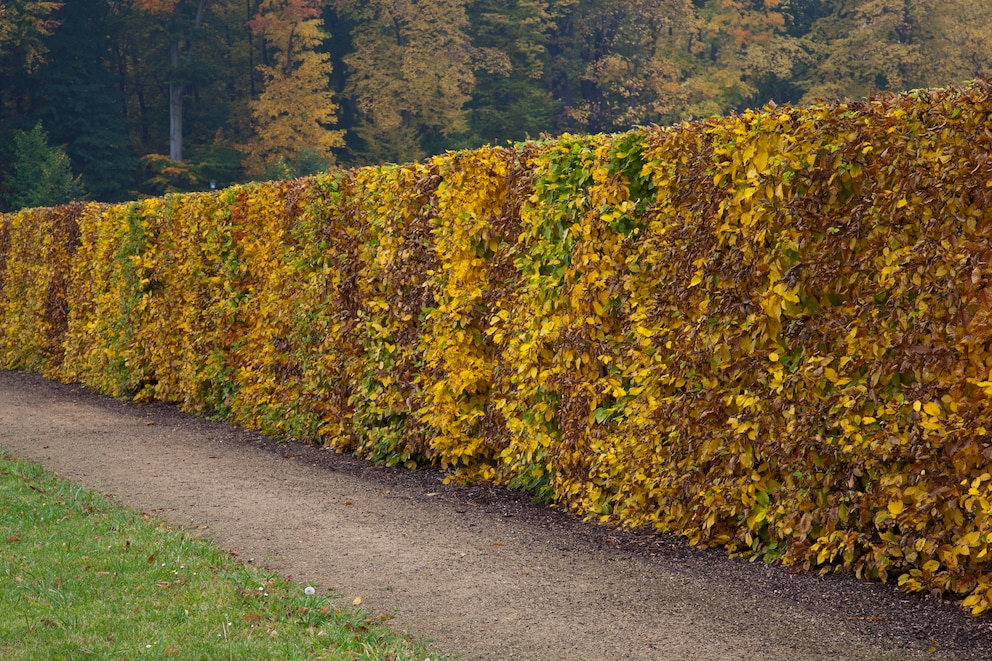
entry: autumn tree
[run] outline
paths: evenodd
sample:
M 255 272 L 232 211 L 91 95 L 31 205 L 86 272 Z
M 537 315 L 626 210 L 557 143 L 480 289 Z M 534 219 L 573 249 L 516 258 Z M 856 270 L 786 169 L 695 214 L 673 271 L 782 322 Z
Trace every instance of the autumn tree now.
M 921 46 L 929 19 L 927 3 L 922 0 L 863 0 L 842 7 L 835 1 L 835 10 L 812 25 L 810 35 L 817 47 L 818 62 L 809 71 L 803 83 L 807 90 L 804 100 L 864 97 L 875 91 L 903 90 L 924 85 L 925 56 Z
M 812 61 L 811 47 L 801 38 L 789 33 L 791 0 L 580 0 L 552 6 L 553 24 L 549 46 L 551 88 L 561 104 L 557 120 L 559 130 L 607 131 L 622 130 L 637 124 L 670 123 L 689 117 L 720 113 L 749 104 L 776 89 L 776 81 L 788 79 Z M 807 11 L 796 11 L 797 21 L 809 20 Z
M 561 103 L 558 128 L 572 130 L 605 131 L 628 128 L 632 125 L 661 121 L 680 108 L 686 97 L 681 85 L 685 63 L 678 61 L 679 42 L 684 43 L 688 34 L 695 29 L 694 15 L 688 0 L 599 0 L 592 2 L 564 3 L 553 10 L 554 24 L 550 46 L 553 90 Z
M 718 114 L 748 106 L 762 105 L 769 101 L 792 101 L 798 93 L 779 82 L 790 80 L 815 62 L 814 48 L 806 38 L 788 31 L 794 16 L 803 16 L 800 5 L 807 0 L 707 0 L 699 10 L 698 28 L 686 43 L 686 51 L 694 56 L 688 71 L 691 91 L 683 113 L 695 116 Z M 798 11 L 791 11 L 794 2 Z
M 42 61 L 47 48 L 44 38 L 50 35 L 58 23 L 53 15 L 56 10 L 61 7 L 61 3 L 42 0 L 5 0 L 0 5 L 0 61 L 12 57 L 17 66 L 23 66 L 30 70 L 36 68 Z
M 333 101 L 328 81 L 332 71 L 329 55 L 319 50 L 325 35 L 322 29 L 319 4 L 316 0 L 262 0 L 256 19 L 249 24 L 253 32 L 263 43 L 263 62 L 257 66 L 262 78 L 263 92 L 251 103 L 253 136 L 243 147 L 246 168 L 249 173 L 258 174 L 273 166 L 309 159 L 325 165 L 334 162 L 333 150 L 344 146 L 343 131 L 328 128 L 336 123 L 337 106 Z
M 23 107 L 22 100 L 29 86 L 27 78 L 43 62 L 48 46 L 46 39 L 56 27 L 58 22 L 54 14 L 61 3 L 35 0 L 3 0 L 0 4 L 0 120 L 5 120 L 3 128 L 9 128 L 12 118 L 15 124 Z
M 467 0 L 339 0 L 338 11 L 355 25 L 352 31 L 353 52 L 344 58 L 348 68 L 347 94 L 353 99 L 358 112 L 355 133 L 362 143 L 358 150 L 365 161 L 411 161 L 449 145 L 468 129 L 466 107 L 475 85 L 473 66 L 480 53 L 472 46 L 468 33 Z
M 992 4 L 981 0 L 126 0 L 59 3 L 48 0 L 0 0 L 0 169 L 10 167 L 16 131 L 28 132 L 41 120 L 53 144 L 61 145 L 92 197 L 105 200 L 235 183 L 246 176 L 291 176 L 324 167 L 336 157 L 350 164 L 413 160 L 446 150 L 549 133 L 615 131 L 639 124 L 666 123 L 776 102 L 865 96 L 875 91 L 944 86 L 987 74 L 992 70 Z
M 984 0 L 928 0 L 918 40 L 920 49 L 923 55 L 921 65 L 923 82 L 929 86 L 944 86 L 989 75 L 992 71 L 992 5 Z

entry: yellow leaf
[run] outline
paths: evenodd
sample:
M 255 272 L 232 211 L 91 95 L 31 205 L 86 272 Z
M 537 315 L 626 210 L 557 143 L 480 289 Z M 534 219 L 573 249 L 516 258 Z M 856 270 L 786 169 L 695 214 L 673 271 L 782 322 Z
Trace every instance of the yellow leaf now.
M 939 416 L 941 413 L 941 409 L 939 405 L 934 402 L 927 402 L 923 407 L 924 412 L 928 415 L 933 416 Z
M 958 542 L 963 545 L 968 547 L 972 547 L 977 546 L 979 542 L 982 534 L 978 531 L 974 531 L 963 536 Z
M 898 516 L 900 514 L 904 511 L 904 504 L 900 501 L 890 501 L 887 506 L 890 514 L 894 517 Z
M 962 602 L 962 606 L 966 608 L 970 608 L 973 616 L 976 616 L 987 610 L 989 603 L 983 595 L 979 594 L 972 594 Z
M 769 153 L 763 147 L 758 149 L 754 157 L 754 163 L 758 173 L 762 174 L 766 173 Z
M 362 598 L 358 595 L 352 602 L 354 606 L 360 606 L 362 602 Z

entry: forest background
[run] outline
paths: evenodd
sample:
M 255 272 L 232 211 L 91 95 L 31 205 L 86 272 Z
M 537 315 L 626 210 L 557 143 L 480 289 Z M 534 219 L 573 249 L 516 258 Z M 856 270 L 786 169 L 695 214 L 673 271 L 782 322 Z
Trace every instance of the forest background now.
M 636 125 L 665 124 L 763 105 L 861 97 L 879 92 L 951 85 L 992 72 L 992 4 L 984 0 L 64 0 L 5 0 L 0 6 L 0 211 L 84 199 L 116 201 L 170 192 L 217 188 L 252 179 L 288 178 L 342 165 L 411 161 L 445 151 L 548 135 L 621 131 Z

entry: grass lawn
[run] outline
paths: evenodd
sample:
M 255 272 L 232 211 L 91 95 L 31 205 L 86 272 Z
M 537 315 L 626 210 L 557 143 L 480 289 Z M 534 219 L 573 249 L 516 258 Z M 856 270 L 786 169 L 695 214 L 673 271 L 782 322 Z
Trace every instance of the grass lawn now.
M 310 659 L 437 660 L 421 645 L 395 634 L 361 610 L 336 604 L 332 594 L 305 594 L 304 587 L 262 569 L 245 565 L 207 541 L 120 506 L 58 477 L 36 465 L 17 460 L 0 448 L 0 657 L 6 660 L 79 659 Z

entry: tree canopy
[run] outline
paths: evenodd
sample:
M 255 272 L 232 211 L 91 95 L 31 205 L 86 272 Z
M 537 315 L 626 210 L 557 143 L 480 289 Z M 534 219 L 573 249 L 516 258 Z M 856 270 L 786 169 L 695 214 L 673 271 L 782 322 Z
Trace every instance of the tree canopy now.
M 863 96 L 888 91 L 951 85 L 992 73 L 992 5 L 978 0 L 101 0 L 74 3 L 37 0 L 9 0 L 0 5 L 0 157 L 0 188 L 9 189 L 16 132 L 31 132 L 40 120 L 93 198 L 108 201 L 167 191 L 222 186 L 252 177 L 289 176 L 329 166 L 412 160 L 448 150 L 565 132 L 608 132 L 651 123 L 666 124 L 765 104 Z

